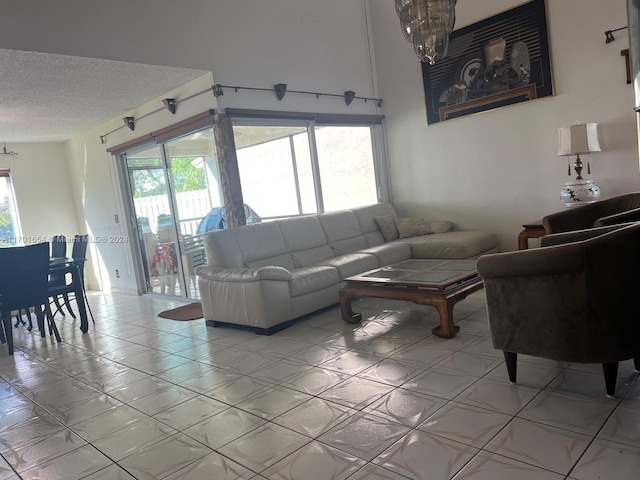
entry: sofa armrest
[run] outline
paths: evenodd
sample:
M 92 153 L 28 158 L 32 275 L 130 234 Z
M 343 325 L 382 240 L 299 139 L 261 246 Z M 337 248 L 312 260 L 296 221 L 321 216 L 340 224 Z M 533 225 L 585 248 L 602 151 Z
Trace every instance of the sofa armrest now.
M 292 274 L 285 268 L 274 266 L 268 266 L 257 268 L 222 268 L 214 266 L 204 265 L 196 268 L 196 274 L 201 278 L 207 280 L 229 282 L 254 282 L 264 280 L 289 281 L 293 280 Z
M 524 276 L 553 275 L 580 271 L 584 269 L 584 247 L 581 243 L 561 246 L 484 255 L 477 260 L 477 270 L 480 276 L 484 279 Z

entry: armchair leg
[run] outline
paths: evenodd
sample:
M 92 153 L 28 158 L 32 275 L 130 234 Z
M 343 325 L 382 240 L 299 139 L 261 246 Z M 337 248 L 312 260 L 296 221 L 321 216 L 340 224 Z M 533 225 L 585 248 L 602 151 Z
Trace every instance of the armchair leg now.
M 618 362 L 611 363 L 603 363 L 602 366 L 605 379 L 606 391 L 608 396 L 614 396 L 615 394 L 618 366 Z
M 517 373 L 517 353 L 503 351 L 504 356 L 509 377 L 511 383 L 516 383 Z

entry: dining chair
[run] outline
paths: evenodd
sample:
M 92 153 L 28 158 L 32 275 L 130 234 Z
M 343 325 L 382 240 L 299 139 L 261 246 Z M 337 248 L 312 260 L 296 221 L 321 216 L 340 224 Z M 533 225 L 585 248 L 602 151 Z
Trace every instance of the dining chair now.
M 66 256 L 66 247 L 67 249 L 66 238 L 64 235 L 57 235 L 52 238 L 50 246 L 50 256 L 58 258 Z M 20 324 L 24 325 L 28 323 L 27 331 L 32 331 L 33 325 L 31 313 L 31 308 L 26 308 L 22 310 L 16 310 L 16 321 L 14 325 L 17 328 Z M 60 284 L 64 282 L 64 278 L 60 279 L 58 274 L 49 277 L 49 283 Z M 56 297 L 55 304 L 57 309 L 56 312 L 62 309 Z M 22 311 L 29 322 L 25 322 L 22 317 Z
M 11 317 L 11 311 L 33 307 L 36 314 L 41 335 L 45 336 L 43 305 L 47 314 L 50 312 L 48 298 L 49 252 L 49 246 L 47 242 L 27 246 L 0 248 L 0 263 L 6 271 L 11 271 L 12 275 L 0 275 L 0 313 L 2 317 L 2 327 L 0 331 L 0 341 L 8 344 L 9 355 L 13 355 L 14 350 Z M 52 317 L 49 321 L 50 331 L 55 335 L 57 342 L 62 341 Z
M 67 253 L 67 238 L 63 235 L 57 235 L 52 237 L 51 244 L 50 257 L 55 258 L 65 258 Z M 65 281 L 65 273 L 54 272 L 49 275 L 49 286 L 57 286 L 64 285 Z M 56 309 L 53 313 L 54 317 L 59 311 L 64 315 L 58 296 L 54 296 L 51 301 L 56 305 Z
M 75 235 L 72 248 L 71 257 L 74 265 L 78 268 L 83 294 L 83 298 L 79 299 L 75 297 L 75 286 L 72 281 L 67 283 L 66 273 L 57 274 L 62 277 L 62 281 L 55 284 L 49 283 L 49 292 L 52 299 L 57 299 L 62 298 L 67 309 L 72 318 L 76 318 L 75 313 L 71 307 L 71 300 L 75 299 L 77 302 L 81 301 L 86 303 L 93 322 L 95 321 L 89 305 L 84 295 L 84 265 L 86 261 L 86 254 L 88 243 L 88 235 Z M 53 315 L 59 311 L 64 316 L 64 311 L 60 307 Z M 51 276 L 55 275 L 52 272 Z

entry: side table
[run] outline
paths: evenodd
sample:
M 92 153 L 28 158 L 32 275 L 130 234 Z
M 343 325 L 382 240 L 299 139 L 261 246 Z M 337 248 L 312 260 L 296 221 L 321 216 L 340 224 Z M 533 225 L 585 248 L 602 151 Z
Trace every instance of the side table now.
M 535 221 L 523 224 L 524 230 L 519 234 L 518 239 L 518 249 L 521 250 L 528 249 L 528 239 L 538 238 L 546 235 L 547 233 L 542 223 L 542 220 Z

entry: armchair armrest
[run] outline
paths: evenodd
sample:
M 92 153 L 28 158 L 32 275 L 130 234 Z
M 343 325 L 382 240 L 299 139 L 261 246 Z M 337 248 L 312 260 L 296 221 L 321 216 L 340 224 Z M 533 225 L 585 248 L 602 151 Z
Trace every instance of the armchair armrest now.
M 636 208 L 608 216 L 601 217 L 594 222 L 595 227 L 614 225 L 623 223 L 640 221 L 640 208 Z
M 584 246 L 580 244 L 562 246 L 484 255 L 477 260 L 477 270 L 480 276 L 484 279 L 521 276 L 529 276 L 563 274 L 581 271 L 584 267 Z
M 222 268 L 214 266 L 203 265 L 196 267 L 196 274 L 201 278 L 208 280 L 228 282 L 255 282 L 263 280 L 289 281 L 293 280 L 292 274 L 285 268 L 274 266 L 268 266 L 257 268 Z
M 540 246 L 545 247 L 564 244 L 579 241 L 587 240 L 633 224 L 633 222 L 628 223 L 624 223 L 587 229 L 548 235 L 541 238 Z

